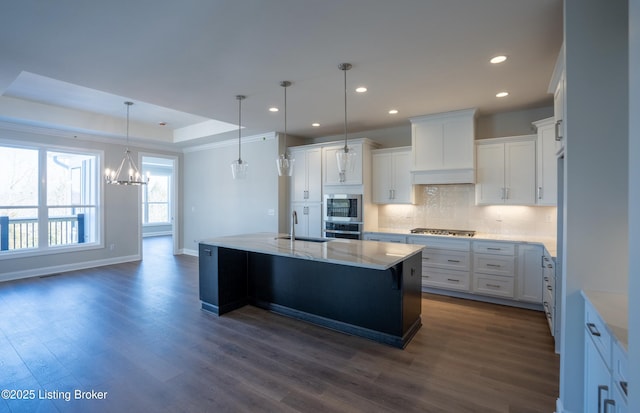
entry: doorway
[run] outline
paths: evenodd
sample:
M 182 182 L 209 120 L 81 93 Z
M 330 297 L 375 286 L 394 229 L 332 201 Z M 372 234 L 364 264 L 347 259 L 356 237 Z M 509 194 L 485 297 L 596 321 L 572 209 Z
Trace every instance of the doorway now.
M 142 187 L 140 194 L 140 218 L 141 226 L 140 249 L 143 260 L 144 258 L 143 238 L 159 237 L 170 238 L 172 255 L 177 255 L 179 246 L 178 237 L 177 209 L 178 205 L 177 198 L 178 189 L 177 182 L 177 176 L 178 158 L 173 156 L 154 154 L 141 154 L 141 170 L 144 176 L 149 176 L 149 183 Z

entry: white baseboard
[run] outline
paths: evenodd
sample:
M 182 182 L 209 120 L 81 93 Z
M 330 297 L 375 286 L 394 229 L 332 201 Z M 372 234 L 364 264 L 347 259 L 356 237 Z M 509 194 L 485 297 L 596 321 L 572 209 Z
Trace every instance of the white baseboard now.
M 181 249 L 181 253 L 187 255 L 198 257 L 199 255 L 199 254 L 198 250 L 187 249 L 185 248 L 186 249 Z
M 55 266 L 51 266 L 7 273 L 0 275 L 0 282 L 48 275 L 84 269 L 117 264 L 141 260 L 141 255 L 137 255 L 125 256 L 113 258 L 90 261 Z

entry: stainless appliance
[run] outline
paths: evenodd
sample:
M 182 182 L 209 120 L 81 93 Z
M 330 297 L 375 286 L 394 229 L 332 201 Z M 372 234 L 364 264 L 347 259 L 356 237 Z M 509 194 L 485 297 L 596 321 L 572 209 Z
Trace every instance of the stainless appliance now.
M 324 234 L 326 238 L 333 238 L 362 239 L 363 216 L 362 211 L 363 207 L 362 194 L 329 194 L 325 195 L 324 210 L 324 223 L 325 221 Z
M 337 222 L 325 221 L 325 227 L 324 232 L 326 238 L 335 238 L 358 239 L 362 239 L 362 223 L 348 222 L 343 223 Z
M 424 228 L 415 228 L 409 231 L 413 234 L 440 235 L 448 236 L 467 237 L 472 237 L 475 235 L 475 231 L 471 230 L 456 230 L 446 229 Z
M 363 222 L 362 209 L 362 194 L 329 194 L 325 195 L 324 212 L 324 220 L 334 222 L 354 222 L 361 223 Z

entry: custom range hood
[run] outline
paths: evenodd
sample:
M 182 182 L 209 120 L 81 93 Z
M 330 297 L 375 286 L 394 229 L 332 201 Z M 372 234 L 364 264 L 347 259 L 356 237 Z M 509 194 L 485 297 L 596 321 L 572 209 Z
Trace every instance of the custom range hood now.
M 466 109 L 457 111 L 428 115 L 411 118 L 412 138 L 412 167 L 411 171 L 413 184 L 475 184 L 475 125 L 476 109 Z

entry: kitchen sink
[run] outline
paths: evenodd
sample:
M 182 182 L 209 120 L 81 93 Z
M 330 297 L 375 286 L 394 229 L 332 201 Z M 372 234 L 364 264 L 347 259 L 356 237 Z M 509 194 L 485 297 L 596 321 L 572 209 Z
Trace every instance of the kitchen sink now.
M 314 242 L 321 243 L 331 241 L 331 239 L 327 238 L 306 237 L 304 236 L 295 236 L 294 239 L 296 241 L 301 241 Z M 276 237 L 276 239 L 280 239 L 291 240 L 291 236 L 279 236 L 281 237 Z

